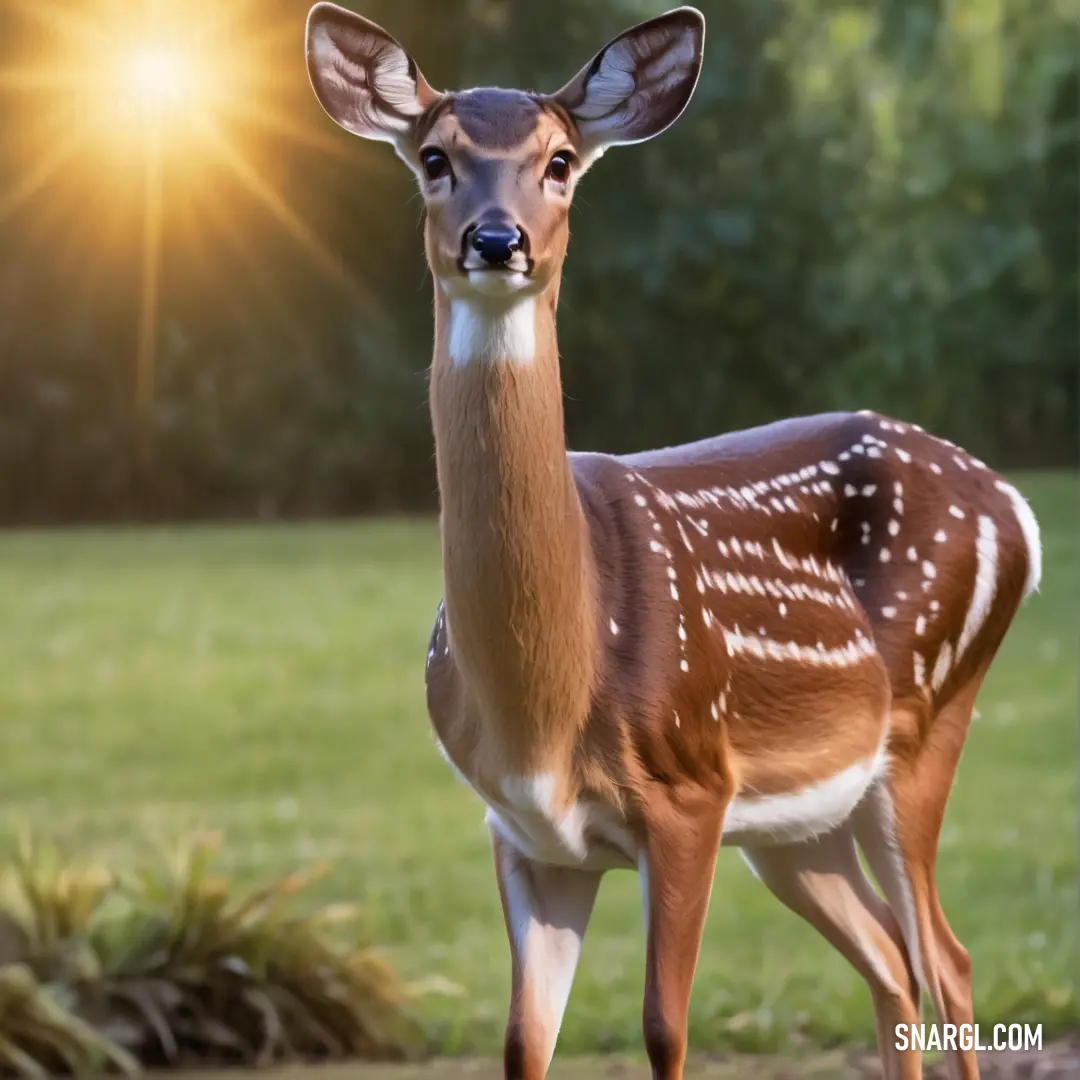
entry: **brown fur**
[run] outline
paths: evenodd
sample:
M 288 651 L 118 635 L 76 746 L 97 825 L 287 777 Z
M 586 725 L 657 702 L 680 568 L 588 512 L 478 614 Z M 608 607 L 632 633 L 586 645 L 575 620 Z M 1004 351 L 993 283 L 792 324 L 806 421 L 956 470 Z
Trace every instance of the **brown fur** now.
M 436 340 L 430 392 L 440 491 L 445 592 L 427 653 L 427 706 L 446 755 L 491 807 L 496 871 L 510 940 L 513 986 L 506 1041 L 506 1077 L 533 1080 L 545 1077 L 580 943 L 603 869 L 638 865 L 646 877 L 648 948 L 643 1028 L 655 1080 L 679 1080 L 683 1072 L 690 991 L 725 821 L 773 796 L 799 794 L 886 756 L 858 807 L 809 838 L 783 840 L 747 833 L 747 857 L 782 902 L 817 928 L 863 974 L 873 998 L 883 1065 L 890 1080 L 920 1077 L 919 1055 L 893 1049 L 894 1025 L 916 1021 L 924 989 L 944 1021 L 971 1020 L 970 960 L 946 923 L 933 882 L 938 834 L 978 687 L 1022 599 L 1030 559 L 1023 530 L 997 476 L 963 452 L 914 428 L 871 413 L 818 415 L 632 457 L 566 453 L 555 317 L 575 180 L 608 144 L 649 138 L 679 116 L 700 68 L 703 23 L 691 8 L 668 13 L 618 36 L 554 96 L 490 89 L 437 95 L 386 31 L 333 5 L 319 4 L 308 21 L 312 83 L 331 116 L 358 134 L 390 139 L 421 180 L 426 202 L 425 246 L 436 284 Z M 505 268 L 533 304 L 534 354 L 451 358 L 451 303 L 470 303 L 469 318 L 486 318 L 500 303 L 473 290 L 467 240 L 481 221 L 518 227 L 524 241 Z M 992 601 L 962 657 L 953 652 L 979 587 L 979 517 L 993 523 L 992 545 L 983 547 L 983 578 L 993 563 Z M 571 183 L 551 182 L 551 155 L 567 151 L 577 158 Z M 445 153 L 450 172 L 426 179 L 423 154 Z M 858 862 L 858 841 L 887 894 L 877 896 Z M 956 1054 L 951 1064 L 967 1080 L 978 1076 L 974 1055 Z

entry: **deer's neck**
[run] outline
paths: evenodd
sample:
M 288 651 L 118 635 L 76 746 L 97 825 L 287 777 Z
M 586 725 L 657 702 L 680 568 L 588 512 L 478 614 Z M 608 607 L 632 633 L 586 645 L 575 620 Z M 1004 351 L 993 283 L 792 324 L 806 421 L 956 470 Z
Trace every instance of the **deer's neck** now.
M 587 713 L 594 665 L 595 641 L 593 566 L 585 519 L 567 458 L 555 326 L 555 290 L 513 305 L 451 301 L 437 288 L 435 353 L 430 391 L 442 512 L 441 525 L 447 617 L 455 659 L 487 721 L 504 726 L 539 750 L 574 734 Z

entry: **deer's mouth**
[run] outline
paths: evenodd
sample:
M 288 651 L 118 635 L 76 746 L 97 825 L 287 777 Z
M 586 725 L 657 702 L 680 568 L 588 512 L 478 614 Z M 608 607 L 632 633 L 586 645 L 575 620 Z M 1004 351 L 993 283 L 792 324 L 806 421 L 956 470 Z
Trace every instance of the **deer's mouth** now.
M 489 296 L 506 296 L 528 288 L 532 283 L 532 268 L 531 261 L 523 258 L 500 265 L 476 264 L 462 260 L 459 266 L 462 277 L 470 290 Z

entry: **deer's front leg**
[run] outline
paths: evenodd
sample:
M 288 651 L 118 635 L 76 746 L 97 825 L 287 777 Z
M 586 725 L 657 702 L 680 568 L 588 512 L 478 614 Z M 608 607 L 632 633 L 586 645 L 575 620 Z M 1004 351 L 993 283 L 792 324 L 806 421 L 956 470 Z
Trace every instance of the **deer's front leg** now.
M 644 1040 L 655 1080 L 682 1080 L 687 1050 L 687 1025 L 690 996 L 710 897 L 723 820 L 723 808 L 702 799 L 702 805 L 678 810 L 668 805 L 648 823 L 646 846 L 638 861 L 648 941 L 643 1018 Z
M 520 853 L 493 831 L 493 844 L 497 876 L 512 957 L 512 992 L 505 1044 L 505 1080 L 542 1080 L 546 1076 L 572 985 L 585 931 L 592 913 L 601 873 L 539 864 Z

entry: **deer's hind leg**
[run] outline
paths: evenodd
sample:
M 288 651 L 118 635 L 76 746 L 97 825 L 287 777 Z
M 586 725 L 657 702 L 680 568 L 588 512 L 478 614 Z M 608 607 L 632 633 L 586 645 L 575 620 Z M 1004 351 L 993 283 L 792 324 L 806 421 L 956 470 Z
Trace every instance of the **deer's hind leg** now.
M 938 709 L 921 734 L 917 725 L 900 720 L 893 729 L 898 739 L 887 773 L 854 814 L 856 836 L 889 902 L 900 921 L 917 979 L 930 997 L 940 1022 L 960 1027 L 974 1022 L 970 955 L 952 932 L 940 903 L 935 877 L 938 843 L 947 802 L 982 676 L 982 671 Z M 961 1041 L 947 1050 L 950 1074 L 963 1080 L 978 1080 L 979 1070 L 975 1050 Z
M 886 1080 L 917 1080 L 922 1076 L 921 1055 L 917 1050 L 896 1050 L 896 1025 L 918 1022 L 918 988 L 911 970 L 901 930 L 895 918 L 865 876 L 858 859 L 852 827 L 849 822 L 816 839 L 798 843 L 743 849 L 744 858 L 764 884 L 790 909 L 814 926 L 863 976 L 872 994 L 878 1041 Z

